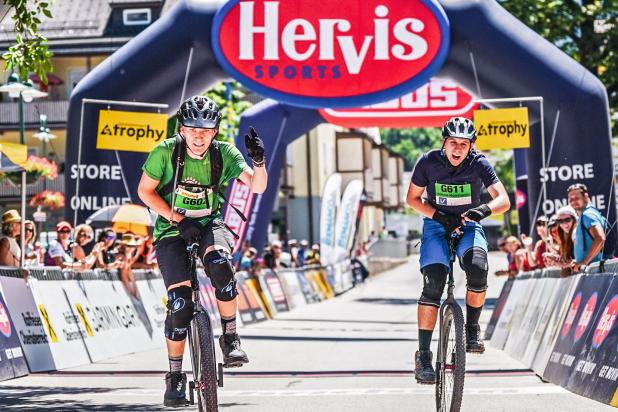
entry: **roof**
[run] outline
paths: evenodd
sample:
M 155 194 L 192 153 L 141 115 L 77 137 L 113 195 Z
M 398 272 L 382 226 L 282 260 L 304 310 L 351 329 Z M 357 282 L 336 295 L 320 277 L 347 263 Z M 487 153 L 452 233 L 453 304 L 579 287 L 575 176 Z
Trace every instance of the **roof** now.
M 40 33 L 48 38 L 52 44 L 56 40 L 99 38 L 103 37 L 113 6 L 118 5 L 126 6 L 155 5 L 163 5 L 162 13 L 167 12 L 179 0 L 56 0 L 49 6 L 53 19 L 42 17 L 42 22 L 39 28 Z M 12 10 L 3 15 L 3 10 L 0 6 L 0 48 L 2 48 L 2 43 L 13 42 L 15 38 L 14 25 L 11 18 L 14 14 Z

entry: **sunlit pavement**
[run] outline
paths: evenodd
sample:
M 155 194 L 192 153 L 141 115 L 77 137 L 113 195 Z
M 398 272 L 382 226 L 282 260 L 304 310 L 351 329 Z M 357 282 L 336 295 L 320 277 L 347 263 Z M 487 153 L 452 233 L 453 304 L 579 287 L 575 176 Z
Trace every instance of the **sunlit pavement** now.
M 220 411 L 435 411 L 434 386 L 417 385 L 413 377 L 413 355 L 417 345 L 416 303 L 422 284 L 417 259 L 412 258 L 409 263 L 373 278 L 366 284 L 333 300 L 298 308 L 273 320 L 241 328 L 243 345 L 251 360 L 244 368 L 225 371 L 224 388 L 219 391 Z M 144 411 L 161 410 L 167 358 L 164 350 L 153 350 L 50 374 L 42 373 L 0 383 L 0 410 L 33 410 Z M 571 393 L 557 386 L 542 382 L 535 374 L 507 355 L 487 346 L 485 355 L 467 355 L 467 372 L 463 406 L 464 411 L 591 411 L 614 410 L 607 406 Z M 490 305 L 500 292 L 504 279 L 490 275 L 488 297 Z M 504 255 L 491 253 L 490 266 L 492 272 L 507 265 Z M 456 297 L 463 298 L 465 294 L 465 280 L 457 275 Z M 490 307 L 484 312 L 482 320 L 487 323 L 491 313 Z M 111 341 L 109 345 L 122 345 Z

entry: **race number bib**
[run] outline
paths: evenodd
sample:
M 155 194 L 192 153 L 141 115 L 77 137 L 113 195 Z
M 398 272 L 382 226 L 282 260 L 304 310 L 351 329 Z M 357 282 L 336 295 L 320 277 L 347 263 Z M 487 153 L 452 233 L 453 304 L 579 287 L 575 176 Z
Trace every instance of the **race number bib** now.
M 472 204 L 471 191 L 471 184 L 454 185 L 435 182 L 436 202 L 437 205 L 452 206 L 460 206 Z

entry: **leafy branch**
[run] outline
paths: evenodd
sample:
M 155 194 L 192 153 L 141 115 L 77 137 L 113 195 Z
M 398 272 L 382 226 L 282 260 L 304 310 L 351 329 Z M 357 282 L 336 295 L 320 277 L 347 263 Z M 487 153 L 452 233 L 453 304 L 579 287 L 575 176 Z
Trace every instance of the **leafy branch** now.
M 5 4 L 14 9 L 14 14 L 12 18 L 15 24 L 14 29 L 16 33 L 15 43 L 1 56 L 5 63 L 5 70 L 17 72 L 23 82 L 28 81 L 28 73 L 33 72 L 37 74 L 43 83 L 47 84 L 47 78 L 46 73 L 52 71 L 51 59 L 52 55 L 48 48 L 47 38 L 38 32 L 42 17 L 52 18 L 49 5 L 55 0 L 42 1 L 38 0 L 2 0 Z

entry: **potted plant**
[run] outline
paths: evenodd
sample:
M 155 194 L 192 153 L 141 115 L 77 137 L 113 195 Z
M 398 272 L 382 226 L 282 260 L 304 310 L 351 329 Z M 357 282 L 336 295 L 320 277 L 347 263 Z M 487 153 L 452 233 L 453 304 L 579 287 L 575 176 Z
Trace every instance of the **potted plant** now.
M 52 180 L 58 176 L 58 168 L 55 162 L 43 157 L 39 157 L 32 155 L 28 157 L 28 158 L 24 167 L 26 174 L 26 183 L 31 184 L 37 182 L 42 177 Z M 17 187 L 21 185 L 21 172 L 7 172 L 1 174 L 0 177 L 9 179 L 7 180 Z
M 65 203 L 65 198 L 63 193 L 59 192 L 54 192 L 49 190 L 45 190 L 40 192 L 33 196 L 30 202 L 30 206 L 40 206 L 52 210 L 64 207 Z

